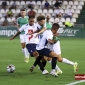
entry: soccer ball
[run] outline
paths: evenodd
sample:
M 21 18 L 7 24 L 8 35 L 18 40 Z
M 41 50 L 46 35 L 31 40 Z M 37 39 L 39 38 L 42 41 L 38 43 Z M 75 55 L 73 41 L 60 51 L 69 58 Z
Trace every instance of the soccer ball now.
M 7 70 L 9 73 L 13 73 L 15 70 L 15 66 L 11 64 L 7 66 Z

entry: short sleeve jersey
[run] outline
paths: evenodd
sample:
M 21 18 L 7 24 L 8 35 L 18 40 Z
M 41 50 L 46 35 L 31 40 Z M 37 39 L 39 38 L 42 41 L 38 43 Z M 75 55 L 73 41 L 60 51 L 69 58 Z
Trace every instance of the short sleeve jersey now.
M 53 39 L 53 34 L 51 30 L 46 30 L 43 34 L 43 35 L 40 41 L 39 42 L 39 43 L 36 48 L 37 50 L 41 50 L 41 49 L 45 48 L 45 47 L 47 44 L 49 39 L 53 40 L 51 39 Z
M 27 35 L 27 33 L 32 33 L 36 31 L 37 30 L 37 26 L 35 24 L 31 26 L 28 24 L 26 24 L 22 26 L 19 30 L 20 32 L 24 31 L 25 33 L 26 40 L 26 44 L 38 44 L 39 42 L 39 38 L 34 36 L 36 36 L 36 33 L 35 33 L 31 35 Z

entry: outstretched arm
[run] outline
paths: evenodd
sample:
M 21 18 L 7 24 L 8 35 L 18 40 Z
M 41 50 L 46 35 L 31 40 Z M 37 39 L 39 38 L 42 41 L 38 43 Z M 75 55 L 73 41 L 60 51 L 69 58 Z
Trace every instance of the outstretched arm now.
M 38 34 L 40 34 L 44 32 L 47 28 L 44 27 L 43 29 L 38 32 Z
M 12 38 L 9 39 L 12 40 L 16 37 L 22 32 L 18 31 Z

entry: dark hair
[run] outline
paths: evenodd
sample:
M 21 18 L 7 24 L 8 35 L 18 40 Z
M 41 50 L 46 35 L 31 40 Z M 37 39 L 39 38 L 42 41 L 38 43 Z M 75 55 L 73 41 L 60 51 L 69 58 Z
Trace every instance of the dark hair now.
M 54 30 L 59 29 L 59 24 L 58 23 L 54 23 L 52 26 L 53 31 Z
M 35 18 L 35 16 L 29 16 L 29 20 L 31 18 Z
M 23 9 L 19 10 L 21 11 L 25 11 L 24 7 Z
M 45 20 L 45 16 L 41 15 L 37 17 L 37 21 Z

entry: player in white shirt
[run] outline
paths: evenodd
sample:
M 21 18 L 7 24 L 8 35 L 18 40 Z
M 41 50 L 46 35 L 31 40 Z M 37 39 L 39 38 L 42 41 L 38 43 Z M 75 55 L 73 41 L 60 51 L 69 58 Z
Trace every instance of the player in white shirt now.
M 38 32 L 38 36 L 39 34 L 41 38 L 42 37 L 42 33 L 47 29 L 45 21 L 45 17 L 42 15 L 41 15 L 37 17 L 37 20 L 38 24 L 37 22 L 38 28 L 40 31 Z M 44 60 L 42 63 L 44 67 L 46 64 L 47 57 L 46 59 L 45 55 L 43 60 Z M 61 69 L 57 66 L 59 65 L 56 65 L 56 69 L 57 71 L 62 73 Z M 49 63 L 50 63 L 50 62 L 49 61 Z
M 58 61 L 69 64 L 73 66 L 74 66 L 74 72 L 76 72 L 77 68 L 77 63 L 75 61 L 75 63 L 66 59 L 67 58 L 62 58 L 61 55 L 60 42 L 59 41 L 57 42 L 53 45 L 53 50 L 57 55 L 58 53 L 58 58 L 59 56 Z M 38 22 L 38 28 L 41 29 L 41 33 L 42 33 L 42 29 L 43 27 L 45 31 L 47 28 L 46 28 L 44 16 L 38 16 L 37 20 Z M 56 68 L 58 68 L 55 70 L 59 70 L 62 74 L 62 72 L 58 66 L 56 64 Z M 41 18 L 42 18 L 42 19 L 41 20 Z M 40 32 L 39 33 L 40 35 Z M 56 50 L 56 48 L 57 48 L 57 49 Z M 58 71 L 57 72 L 58 74 Z
M 38 30 L 32 33 L 27 33 L 30 34 L 30 35 L 34 33 L 37 33 L 37 37 L 39 35 L 40 37 L 42 37 L 42 34 L 48 28 L 46 27 L 46 23 L 45 23 L 45 17 L 41 15 L 37 17 L 37 22 L 39 22 L 37 23 Z M 44 61 L 42 62 L 43 66 L 46 65 L 46 62 L 45 59 L 46 57 L 44 57 Z M 56 65 L 56 70 L 61 69 L 58 67 L 58 65 Z M 38 33 L 37 32 L 38 32 Z M 60 70 L 61 71 L 61 70 Z
M 26 40 L 26 47 L 28 47 L 28 44 L 30 44 L 30 47 L 28 48 L 28 50 L 30 52 L 31 55 L 33 52 L 32 49 L 29 48 L 31 47 L 32 44 L 34 44 L 34 46 L 32 46 L 36 48 L 36 45 L 39 43 L 39 40 L 38 37 L 35 37 L 36 36 L 36 33 L 31 35 L 27 35 L 27 33 L 31 33 L 37 30 L 37 25 L 36 24 L 34 24 L 34 17 L 33 16 L 29 17 L 29 24 L 26 24 L 22 26 L 17 33 L 10 40 L 13 40 L 16 36 L 18 36 L 22 31 L 25 31 L 25 40 Z M 34 50 L 34 49 L 33 50 Z M 30 51 L 29 50 L 30 50 Z
M 55 40 L 51 40 L 53 39 L 53 35 L 56 34 L 57 30 L 59 29 L 59 25 L 56 23 L 54 23 L 51 30 L 47 30 L 44 32 L 42 37 L 39 43 L 36 48 L 39 54 L 40 55 L 50 57 L 52 57 L 52 68 L 51 75 L 58 76 L 55 70 L 57 59 L 57 54 L 52 51 L 51 51 L 47 48 L 46 47 L 46 46 L 48 42 L 52 44 L 55 43 Z M 36 60 L 33 65 L 30 69 L 31 73 L 33 71 L 36 66 L 40 61 L 40 60 L 43 58 L 39 56 L 39 57 L 36 58 Z
M 52 45 L 53 44 L 48 43 L 48 45 L 47 45 L 49 49 L 54 51 L 58 56 L 58 61 L 63 63 L 68 64 L 74 67 L 74 71 L 75 73 L 78 69 L 77 64 L 78 66 L 77 62 L 73 62 L 65 58 L 63 58 L 62 59 L 61 54 L 60 41 L 58 37 L 56 37 L 55 35 L 54 40 L 56 40 L 56 43 Z M 57 74 L 63 73 L 58 71 L 57 70 Z M 52 61 L 50 60 L 49 58 L 50 62 Z M 58 67 L 57 69 L 59 69 Z
M 29 18 L 29 24 L 27 24 L 23 25 L 15 35 L 11 38 L 9 39 L 12 40 L 17 36 L 23 31 L 25 31 L 26 45 L 26 47 L 31 56 L 34 56 L 36 59 L 39 55 L 38 52 L 36 50 L 36 46 L 39 42 L 39 40 L 38 35 L 36 38 L 36 33 L 32 34 L 33 35 L 28 35 L 28 33 L 33 33 L 33 32 L 38 30 L 37 26 L 38 25 L 34 24 L 34 17 L 32 16 L 30 17 Z M 38 64 L 42 71 L 42 74 L 47 74 L 48 72 L 48 71 L 44 69 L 42 64 L 40 61 Z
M 37 33 L 36 36 L 36 37 L 43 33 L 47 28 L 46 27 L 45 20 L 45 16 L 41 15 L 37 17 L 37 22 L 39 23 L 36 23 L 38 28 L 38 30 L 32 33 L 27 33 L 31 35 L 32 34 Z

